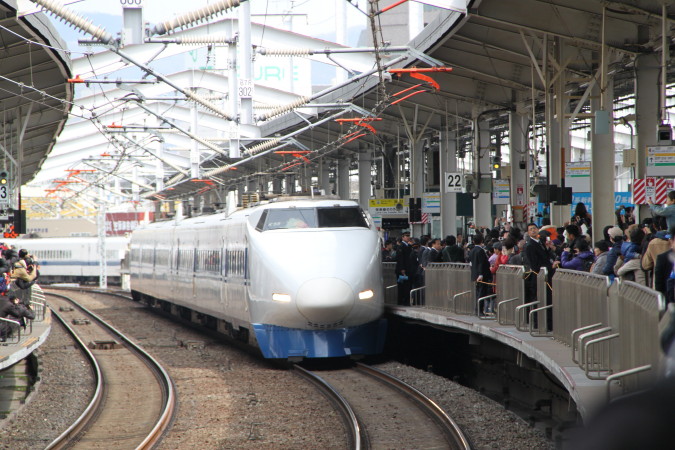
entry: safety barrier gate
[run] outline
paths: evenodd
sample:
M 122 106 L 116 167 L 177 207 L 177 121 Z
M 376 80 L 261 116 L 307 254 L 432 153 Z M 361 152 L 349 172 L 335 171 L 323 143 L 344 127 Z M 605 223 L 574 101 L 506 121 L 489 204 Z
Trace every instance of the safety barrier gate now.
M 577 271 L 565 269 L 557 269 L 553 278 L 552 290 L 553 318 L 553 334 L 555 339 L 567 345 L 572 346 L 576 335 L 594 329 L 608 327 L 608 290 L 610 283 L 608 277 Z
M 475 285 L 470 278 L 470 265 L 462 263 L 431 263 L 426 268 L 426 286 L 425 307 L 434 308 L 452 311 L 459 314 L 476 314 Z
M 515 325 L 516 321 L 516 309 L 525 302 L 525 284 L 524 280 L 526 272 L 525 267 L 513 265 L 500 265 L 496 274 L 496 302 L 497 320 L 502 325 Z

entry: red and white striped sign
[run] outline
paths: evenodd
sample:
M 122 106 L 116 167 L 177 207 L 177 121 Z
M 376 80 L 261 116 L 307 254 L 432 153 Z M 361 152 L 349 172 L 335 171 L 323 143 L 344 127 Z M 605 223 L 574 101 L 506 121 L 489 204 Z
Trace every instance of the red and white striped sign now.
M 638 204 L 647 204 L 649 200 L 656 204 L 664 204 L 666 201 L 668 189 L 668 185 L 667 180 L 660 178 L 649 177 L 645 179 L 634 179 L 633 188 L 633 203 Z
M 410 222 L 410 224 L 425 224 L 429 223 L 429 213 L 421 213 L 421 220 L 418 222 Z

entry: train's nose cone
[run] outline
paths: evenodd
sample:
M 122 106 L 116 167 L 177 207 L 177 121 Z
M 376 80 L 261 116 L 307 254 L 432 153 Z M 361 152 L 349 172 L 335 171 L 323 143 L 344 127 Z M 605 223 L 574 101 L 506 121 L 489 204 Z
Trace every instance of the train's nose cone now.
M 297 292 L 296 305 L 301 314 L 311 322 L 317 324 L 334 324 L 343 319 L 351 310 L 355 302 L 355 296 L 353 291 L 349 285 L 344 281 L 336 278 L 321 278 L 308 281 L 301 286 Z

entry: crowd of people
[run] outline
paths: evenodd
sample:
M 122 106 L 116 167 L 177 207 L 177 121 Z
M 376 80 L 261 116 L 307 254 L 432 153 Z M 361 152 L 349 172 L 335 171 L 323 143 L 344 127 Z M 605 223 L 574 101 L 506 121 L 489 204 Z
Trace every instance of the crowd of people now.
M 630 208 L 618 208 L 616 224 L 604 226 L 603 236 L 596 240 L 591 239 L 592 217 L 583 203 L 577 204 L 571 219 L 563 228 L 550 225 L 540 227 L 530 222 L 525 230 L 501 222 L 492 229 L 477 230 L 465 240 L 463 236 L 448 236 L 444 239 L 422 236 L 418 238 L 411 237 L 409 232 L 404 232 L 399 239 L 391 239 L 386 242 L 382 253 L 383 261 L 395 262 L 398 288 L 398 305 L 409 305 L 411 290 L 425 285 L 426 265 L 435 262 L 455 262 L 471 264 L 471 278 L 476 284 L 476 298 L 486 297 L 495 290 L 493 280 L 500 265 L 505 264 L 525 266 L 526 270 L 536 273 L 545 267 L 550 277 L 559 268 L 593 273 L 608 276 L 611 280 L 618 279 L 632 281 L 652 288 L 662 293 L 668 303 L 675 301 L 675 190 L 667 194 L 666 204 L 662 206 L 650 204 L 653 217 L 636 224 Z M 526 277 L 526 301 L 534 301 L 536 297 L 536 277 Z M 487 301 L 481 314 L 491 315 L 495 313 L 493 304 Z
M 39 278 L 39 266 L 32 256 L 24 249 L 17 251 L 13 248 L 0 244 L 1 255 L 0 260 L 0 318 L 13 321 L 0 320 L 0 342 L 5 342 L 12 334 L 16 326 L 26 327 L 26 319 L 31 320 L 35 319 L 35 314 L 30 302 L 30 295 L 24 295 Z

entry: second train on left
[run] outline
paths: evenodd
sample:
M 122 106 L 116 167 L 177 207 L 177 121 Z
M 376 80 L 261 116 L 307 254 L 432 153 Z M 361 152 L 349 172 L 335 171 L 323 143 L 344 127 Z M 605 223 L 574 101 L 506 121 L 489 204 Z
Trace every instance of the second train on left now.
M 264 357 L 278 359 L 326 358 L 377 354 L 383 350 L 387 322 L 382 318 L 384 301 L 379 236 L 369 216 L 355 202 L 332 199 L 302 199 L 292 197 L 287 199 L 238 210 L 229 215 L 217 214 L 174 221 L 156 222 L 134 231 L 131 238 L 130 269 L 132 294 L 135 299 L 259 348 Z

